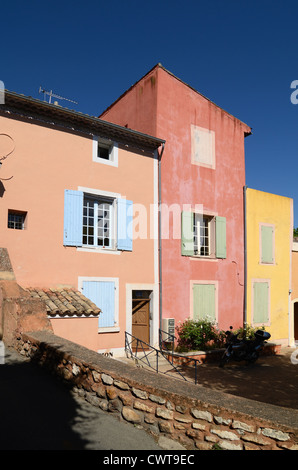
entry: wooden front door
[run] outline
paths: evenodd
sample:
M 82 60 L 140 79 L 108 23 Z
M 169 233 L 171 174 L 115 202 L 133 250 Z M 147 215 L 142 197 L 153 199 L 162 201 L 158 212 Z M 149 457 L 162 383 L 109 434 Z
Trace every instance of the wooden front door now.
M 150 299 L 148 298 L 137 299 L 133 298 L 132 301 L 132 335 L 145 343 L 149 344 L 150 340 L 149 327 L 150 311 L 149 307 L 150 303 Z M 142 348 L 146 349 L 146 344 L 139 344 L 137 349 Z M 136 347 L 136 341 L 134 341 L 132 346 L 134 350 Z

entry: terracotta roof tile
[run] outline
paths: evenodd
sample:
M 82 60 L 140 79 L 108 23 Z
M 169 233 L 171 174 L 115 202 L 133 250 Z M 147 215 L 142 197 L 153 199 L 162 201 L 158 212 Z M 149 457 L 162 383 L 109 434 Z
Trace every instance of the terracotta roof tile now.
M 47 311 L 49 316 L 69 316 L 67 317 L 76 316 L 99 316 L 101 310 L 92 302 L 78 291 L 74 289 L 70 288 L 52 289 L 54 288 L 39 288 L 36 287 L 32 288 L 25 288 L 31 295 L 33 297 L 41 299 L 46 305 Z

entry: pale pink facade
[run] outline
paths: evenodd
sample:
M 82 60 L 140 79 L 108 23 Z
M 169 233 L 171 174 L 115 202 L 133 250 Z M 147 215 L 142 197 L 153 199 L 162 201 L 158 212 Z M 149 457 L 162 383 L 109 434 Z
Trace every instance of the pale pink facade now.
M 163 224 L 168 222 L 167 211 L 177 204 L 182 212 L 190 213 L 190 225 L 194 221 L 200 229 L 193 227 L 196 246 L 194 251 L 193 239 L 191 250 L 187 253 L 182 253 L 181 238 L 174 235 L 175 231 L 173 217 L 169 218 L 169 237 L 164 233 L 162 239 L 162 318 L 175 318 L 176 322 L 188 318 L 199 318 L 209 312 L 220 328 L 226 329 L 231 325 L 237 327 L 243 324 L 244 310 L 244 224 L 243 189 L 245 182 L 244 140 L 251 132 L 250 128 L 174 76 L 158 64 L 126 92 L 101 115 L 102 119 L 165 139 L 166 145 L 161 160 L 161 203 L 164 207 L 162 214 Z M 198 237 L 194 230 L 204 230 L 209 232 L 206 238 L 206 248 L 202 247 L 203 237 L 199 240 L 200 246 L 198 251 Z M 223 251 L 220 255 L 216 254 L 217 243 L 222 245 Z M 221 221 L 224 226 L 220 234 L 215 236 Z M 201 211 L 203 215 L 200 223 L 197 214 Z M 178 233 L 182 231 L 180 226 Z
M 89 195 L 97 201 L 99 197 L 107 200 L 110 205 L 110 230 L 117 231 L 116 201 L 120 199 L 132 201 L 134 205 L 141 205 L 149 215 L 151 205 L 157 204 L 158 196 L 157 192 L 158 148 L 162 142 L 116 126 L 103 123 L 98 119 L 72 112 L 63 108 L 13 94 L 6 94 L 6 102 L 0 109 L 0 137 L 1 157 L 10 154 L 2 162 L 0 173 L 1 180 L 0 229 L 1 247 L 7 248 L 18 284 L 23 287 L 58 288 L 64 286 L 82 291 L 84 281 L 104 282 L 112 280 L 115 292 L 114 303 L 114 325 L 99 328 L 99 318 L 69 318 L 61 315 L 51 319 L 55 334 L 99 352 L 113 351 L 117 354 L 123 354 L 125 331 L 131 332 L 132 290 L 148 290 L 151 294 L 151 332 L 158 330 L 158 259 L 157 240 L 153 237 L 135 238 L 130 251 L 119 249 L 112 239 L 110 248 L 79 246 L 68 246 L 64 243 L 65 217 L 65 189 Z M 99 158 L 96 153 L 98 136 L 112 142 L 114 154 L 112 162 Z M 22 229 L 8 228 L 8 217 L 10 213 L 14 224 L 14 216 L 20 214 L 24 216 Z M 152 220 L 153 230 L 157 231 L 157 216 Z M 156 344 L 157 339 L 152 332 L 150 340 Z

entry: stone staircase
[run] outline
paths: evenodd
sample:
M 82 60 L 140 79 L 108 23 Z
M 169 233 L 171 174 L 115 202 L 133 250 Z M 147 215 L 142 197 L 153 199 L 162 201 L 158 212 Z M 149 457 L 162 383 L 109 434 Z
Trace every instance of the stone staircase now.
M 143 368 L 155 372 L 160 372 L 164 373 L 169 371 L 170 372 L 173 368 L 167 359 L 160 354 L 159 353 L 157 359 L 157 354 L 152 352 L 148 354 L 141 352 L 143 353 L 138 353 L 137 357 L 116 357 L 115 359 L 125 363 L 130 366 L 139 368 Z

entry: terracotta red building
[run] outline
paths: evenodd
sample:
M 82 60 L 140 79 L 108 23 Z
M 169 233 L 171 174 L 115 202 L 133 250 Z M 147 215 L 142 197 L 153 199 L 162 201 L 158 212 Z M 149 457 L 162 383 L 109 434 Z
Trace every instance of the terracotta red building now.
M 207 317 L 213 319 L 220 328 L 237 327 L 243 324 L 244 292 L 244 231 L 243 188 L 245 184 L 245 161 L 244 140 L 251 132 L 251 128 L 218 106 L 158 64 L 138 81 L 107 109 L 101 114 L 100 118 L 113 123 L 164 139 L 166 143 L 159 165 L 159 202 L 161 206 L 160 243 L 160 319 L 175 318 L 176 323 L 187 318 L 198 318 Z M 143 173 L 140 178 L 147 178 Z

